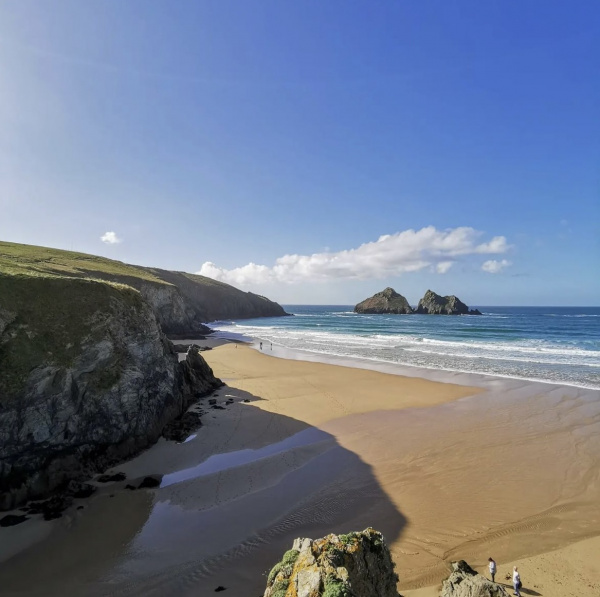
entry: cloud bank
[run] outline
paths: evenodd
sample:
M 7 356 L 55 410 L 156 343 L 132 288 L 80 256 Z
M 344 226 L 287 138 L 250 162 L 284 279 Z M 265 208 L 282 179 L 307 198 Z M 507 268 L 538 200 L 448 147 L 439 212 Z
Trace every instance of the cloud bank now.
M 440 230 L 430 226 L 416 231 L 411 229 L 380 237 L 375 241 L 363 244 L 358 247 L 337 252 L 325 252 L 308 255 L 285 255 L 277 259 L 273 266 L 251 263 L 229 270 L 219 267 L 211 262 L 205 262 L 198 273 L 239 287 L 272 283 L 294 283 L 336 280 L 355 280 L 380 279 L 429 268 L 440 274 L 446 273 L 458 259 L 485 254 L 503 254 L 510 248 L 504 236 L 497 236 L 486 242 L 479 243 L 483 233 L 469 227 Z
M 481 267 L 482 270 L 493 274 L 498 273 L 507 267 L 511 265 L 511 262 L 504 259 L 500 261 L 494 260 L 489 260 L 484 262 Z
M 100 237 L 101 241 L 107 244 L 117 244 L 122 242 L 122 240 L 121 239 L 117 237 L 116 233 L 113 231 L 109 231 Z

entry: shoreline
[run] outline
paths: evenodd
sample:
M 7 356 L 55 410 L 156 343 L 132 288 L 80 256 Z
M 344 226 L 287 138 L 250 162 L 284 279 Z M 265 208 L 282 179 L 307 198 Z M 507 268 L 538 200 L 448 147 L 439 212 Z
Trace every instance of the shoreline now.
M 196 435 L 184 444 L 162 441 L 114 470 L 125 471 L 128 480 L 154 474 L 170 480 L 157 490 L 125 491 L 125 482 L 106 487 L 101 494 L 81 502 L 85 507 L 51 523 L 28 522 L 32 527 L 52 524 L 49 536 L 0 566 L 0 579 L 10 595 L 38 594 L 18 591 L 34 561 L 45 563 L 37 573 L 45 595 L 76 594 L 103 595 L 118 588 L 130 587 L 124 594 L 204 594 L 223 584 L 232 596 L 264 591 L 263 571 L 267 571 L 298 535 L 316 538 L 330 532 L 347 532 L 371 525 L 384 531 L 400 574 L 400 591 L 409 597 L 432 596 L 449 560 L 463 558 L 482 572 L 489 554 L 498 561 L 500 574 L 520 557 L 525 588 L 539 584 L 545 597 L 565 594 L 543 584 L 561 571 L 560 562 L 573 551 L 589 568 L 600 542 L 598 461 L 600 416 L 594 391 L 471 374 L 440 374 L 434 380 L 358 367 L 282 358 L 279 349 L 259 351 L 247 345 L 226 342 L 202 355 L 227 385 L 219 391 L 217 400 L 226 410 L 208 410 Z M 588 588 L 578 586 L 577 595 L 592 596 L 600 580 L 592 570 Z M 75 559 L 64 579 L 53 578 L 66 558 Z M 206 470 L 217 454 L 227 455 L 229 464 Z M 7 531 L 21 535 L 20 526 L 0 530 L 0 541 Z M 112 554 L 104 568 L 95 561 L 104 554 Z M 574 548 L 591 535 L 590 547 Z M 202 347 L 220 339 L 197 341 Z
M 456 369 L 431 368 L 408 364 L 353 356 L 322 353 L 305 349 L 295 349 L 284 347 L 280 345 L 274 345 L 275 351 L 265 348 L 261 351 L 266 355 L 289 360 L 313 362 L 376 371 L 389 374 L 430 380 L 442 383 L 455 383 L 484 388 L 498 381 L 504 381 L 525 384 L 537 384 L 551 386 L 550 391 L 555 388 L 572 388 L 586 392 L 597 392 L 600 396 L 600 388 L 533 378 L 516 377 L 494 373 L 468 372 Z M 260 352 L 259 344 L 261 339 L 257 337 L 244 340 L 216 336 L 212 339 L 215 347 L 230 343 L 236 343 L 247 346 Z M 220 330 L 214 330 L 217 335 Z

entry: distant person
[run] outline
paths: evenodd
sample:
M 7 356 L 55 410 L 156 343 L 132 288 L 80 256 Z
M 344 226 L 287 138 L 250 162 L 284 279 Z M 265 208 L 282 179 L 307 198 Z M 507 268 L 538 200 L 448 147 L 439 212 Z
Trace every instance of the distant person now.
M 264 343 L 260 342 L 260 350 L 264 349 L 263 348 L 263 344 Z
M 272 345 L 273 347 L 272 343 L 271 341 L 270 346 L 271 352 L 272 350 Z
M 517 566 L 514 566 L 513 571 L 513 581 L 514 593 L 517 597 L 521 597 L 520 590 L 522 586 L 522 585 L 519 572 Z
M 497 566 L 495 561 L 494 561 L 492 557 L 489 557 L 488 562 L 489 560 L 489 570 L 492 582 L 495 582 L 495 575 L 497 570 Z

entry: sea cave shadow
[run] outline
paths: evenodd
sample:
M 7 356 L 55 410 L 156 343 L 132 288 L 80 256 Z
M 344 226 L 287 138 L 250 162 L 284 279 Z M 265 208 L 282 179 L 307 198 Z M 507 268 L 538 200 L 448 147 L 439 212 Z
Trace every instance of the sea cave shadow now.
M 398 539 L 407 521 L 380 485 L 371 468 L 360 456 L 341 446 L 332 435 L 302 421 L 257 407 L 264 399 L 226 384 L 218 391 L 217 404 L 225 409 L 211 409 L 208 402 L 215 393 L 202 397 L 196 404 L 205 411 L 195 440 L 181 446 L 186 456 L 178 478 L 160 470 L 151 471 L 164 481 L 159 489 L 130 491 L 124 488 L 131 479 L 110 487 L 111 496 L 92 497 L 83 509 L 66 515 L 47 538 L 0 565 L 0 584 L 3 595 L 149 595 L 201 595 L 211 593 L 220 585 L 231 588 L 231 594 L 257 595 L 264 591 L 267 573 L 297 537 L 319 538 L 330 533 L 346 533 L 372 527 L 382 532 L 389 545 Z M 214 454 L 189 466 L 190 456 L 203 441 L 214 441 Z M 159 446 L 151 446 L 141 457 L 147 457 Z

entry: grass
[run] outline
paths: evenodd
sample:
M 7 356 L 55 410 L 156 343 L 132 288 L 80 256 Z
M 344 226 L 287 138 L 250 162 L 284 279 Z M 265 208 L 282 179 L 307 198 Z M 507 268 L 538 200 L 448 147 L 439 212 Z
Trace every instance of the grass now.
M 164 285 L 169 284 L 155 275 L 151 271 L 144 268 L 126 264 L 122 262 L 87 254 L 48 248 L 0 241 L 0 274 L 34 277 L 68 277 L 104 279 L 108 277 L 127 283 L 128 279 L 152 282 Z
M 0 394 L 5 401 L 18 394 L 30 372 L 41 363 L 68 368 L 81 353 L 81 345 L 93 339 L 93 333 L 102 333 L 103 323 L 113 312 L 116 304 L 137 310 L 144 306 L 139 292 L 124 285 L 83 278 L 65 278 L 39 275 L 8 275 L 0 272 L 0 321 L 4 320 L 7 325 L 2 335 L 4 339 L 0 346 Z M 98 380 L 102 387 L 111 387 L 119 375 L 118 371 L 106 370 L 98 373 L 102 378 Z

